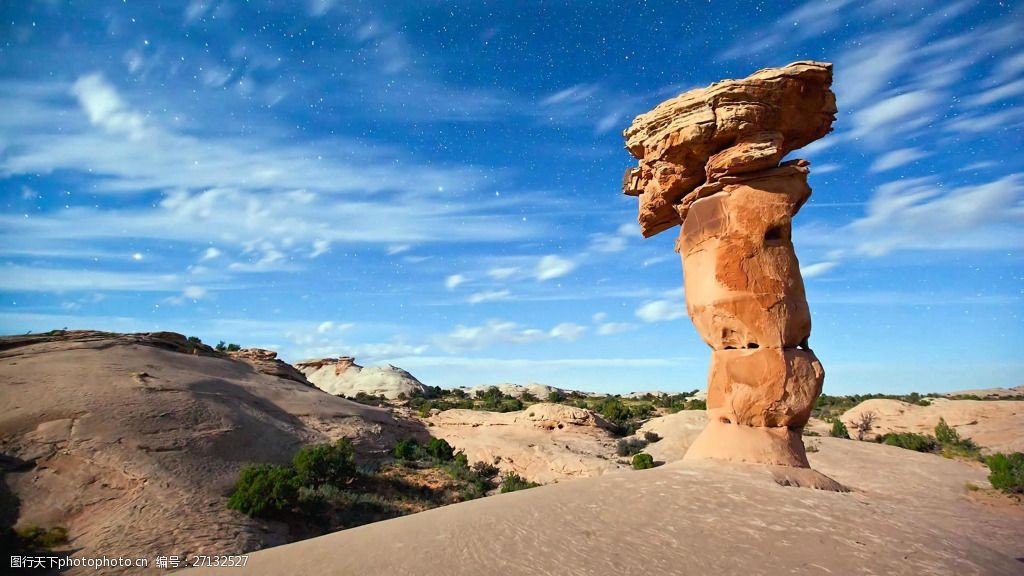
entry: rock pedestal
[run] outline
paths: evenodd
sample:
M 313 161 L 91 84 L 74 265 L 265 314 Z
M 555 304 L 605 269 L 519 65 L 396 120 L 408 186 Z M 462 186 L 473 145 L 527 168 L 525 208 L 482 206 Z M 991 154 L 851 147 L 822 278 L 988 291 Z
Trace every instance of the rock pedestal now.
M 824 369 L 809 347 L 811 322 L 798 262 L 791 239 L 792 219 L 812 193 L 807 183 L 808 163 L 802 159 L 779 163 L 786 154 L 829 133 L 836 112 L 831 63 L 798 62 L 785 67 L 762 70 L 743 80 L 729 80 L 683 94 L 636 118 L 624 134 L 628 149 L 640 163 L 627 171 L 623 181 L 624 193 L 639 196 L 639 222 L 645 238 L 681 224 L 676 247 L 682 258 L 687 311 L 702 339 L 713 349 L 708 384 L 708 425 L 686 454 L 685 459 L 708 458 L 807 468 L 801 433 L 824 381 Z

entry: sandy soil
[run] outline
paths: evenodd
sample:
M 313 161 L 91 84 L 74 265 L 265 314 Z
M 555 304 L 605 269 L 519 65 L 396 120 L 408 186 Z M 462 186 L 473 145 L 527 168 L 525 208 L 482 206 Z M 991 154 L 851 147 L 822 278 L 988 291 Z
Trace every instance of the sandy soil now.
M 810 455 L 814 467 L 855 489 L 847 494 L 779 486 L 761 466 L 718 463 L 675 463 L 653 469 L 577 480 L 451 506 L 255 553 L 248 559 L 248 574 L 340 575 L 361 574 L 472 575 L 490 573 L 509 575 L 851 574 L 944 575 L 1018 575 L 1024 572 L 1024 508 L 999 496 L 992 500 L 978 499 L 965 489 L 967 481 L 985 487 L 985 471 L 978 466 L 875 444 L 828 438 L 813 438 L 818 450 Z
M 853 434 L 853 423 L 859 420 L 864 412 L 873 412 L 876 416 L 870 437 L 891 432 L 914 432 L 934 435 L 934 428 L 941 417 L 963 437 L 972 439 L 987 452 L 1024 452 L 1024 401 L 983 401 L 936 398 L 927 406 L 918 406 L 894 400 L 882 399 L 867 400 L 846 412 L 840 417 Z
M 281 526 L 255 521 L 226 509 L 224 497 L 229 494 L 240 467 L 251 461 L 285 463 L 301 444 L 350 436 L 363 453 L 388 449 L 398 436 L 422 434 L 422 427 L 395 421 L 387 411 L 346 401 L 299 382 L 261 373 L 248 363 L 214 355 L 192 355 L 155 346 L 165 344 L 144 335 L 76 338 L 71 334 L 65 339 L 10 347 L 11 340 L 0 338 L 0 444 L 4 457 L 4 487 L 18 499 L 17 526 L 64 526 L 70 530 L 71 544 L 79 556 L 149 556 L 192 553 L 237 553 L 285 541 Z

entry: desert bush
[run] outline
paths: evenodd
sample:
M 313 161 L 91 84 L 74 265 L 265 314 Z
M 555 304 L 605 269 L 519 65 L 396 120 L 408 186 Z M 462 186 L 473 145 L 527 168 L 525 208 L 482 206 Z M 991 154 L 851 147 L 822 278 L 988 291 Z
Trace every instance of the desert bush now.
M 348 439 L 343 438 L 333 443 L 327 443 L 304 447 L 297 452 L 293 458 L 292 463 L 295 473 L 295 478 L 300 485 L 315 488 L 325 485 L 343 485 L 350 481 L 356 474 L 353 446 Z
M 499 469 L 495 466 L 487 462 L 480 461 L 473 463 L 472 468 L 473 472 L 479 476 L 485 478 L 493 478 L 498 475 Z
M 228 507 L 250 516 L 267 517 L 279 516 L 292 510 L 298 501 L 298 484 L 293 468 L 266 464 L 255 464 L 243 469 L 228 502 Z
M 561 403 L 564 399 L 564 395 L 560 391 L 554 390 L 548 394 L 548 402 L 553 403 Z
M 42 528 L 38 526 L 31 525 L 17 530 L 16 534 L 21 541 L 23 546 L 33 549 L 51 549 L 60 545 L 68 543 L 68 532 L 66 528 L 61 526 L 57 526 L 49 528 Z
M 446 440 L 439 438 L 432 438 L 426 446 L 426 452 L 434 458 L 442 462 L 446 462 L 451 461 L 454 457 L 454 450 Z
M 988 479 L 993 487 L 1007 493 L 1014 494 L 1024 494 L 1024 453 L 1017 452 L 1009 454 L 998 453 L 988 457 L 985 461 L 990 471 Z
M 532 402 L 534 403 L 539 402 L 539 398 L 531 392 L 525 390 L 520 394 L 519 399 L 523 402 Z
M 907 433 L 888 433 L 881 436 L 877 439 L 878 442 L 910 450 L 921 452 L 935 452 L 939 445 L 937 441 L 932 437 L 927 435 L 905 432 Z
M 195 336 L 189 336 L 187 339 L 188 342 L 193 345 L 197 345 L 202 344 L 202 342 L 200 338 Z
M 943 444 L 956 444 L 962 441 L 958 432 L 947 424 L 944 418 L 940 417 L 939 421 L 934 430 L 936 440 Z
M 829 435 L 832 437 L 848 439 L 850 438 L 848 429 L 844 423 L 838 418 L 834 418 L 831 429 Z
M 693 399 L 686 402 L 685 409 L 688 410 L 707 410 L 706 400 Z
M 633 456 L 631 463 L 632 468 L 638 470 L 653 468 L 654 466 L 654 460 L 651 455 L 644 453 L 638 453 Z
M 396 444 L 393 450 L 393 455 L 396 459 L 405 460 L 415 460 L 419 455 L 420 451 L 420 447 L 418 443 L 415 439 L 403 439 Z
M 599 404 L 597 408 L 599 413 L 606 419 L 611 422 L 616 424 L 620 424 L 626 421 L 630 416 L 630 409 L 623 404 L 618 398 L 609 397 Z
M 627 456 L 632 456 L 639 453 L 647 446 L 648 441 L 637 438 L 623 438 L 618 441 L 616 451 L 618 456 L 626 457 Z
M 868 411 L 862 413 L 858 419 L 853 423 L 857 432 L 857 440 L 862 441 L 871 430 L 874 422 L 878 416 L 874 412 Z
M 660 441 L 662 438 L 655 432 L 648 431 L 644 433 L 644 440 L 649 443 L 654 443 Z
M 935 437 L 941 446 L 942 455 L 946 457 L 981 458 L 980 449 L 973 440 L 961 437 L 956 429 L 948 425 L 944 419 L 940 417 L 939 423 L 935 427 Z
M 539 484 L 532 482 L 526 480 L 514 472 L 506 472 L 501 479 L 501 486 L 500 493 L 507 493 L 539 486 Z

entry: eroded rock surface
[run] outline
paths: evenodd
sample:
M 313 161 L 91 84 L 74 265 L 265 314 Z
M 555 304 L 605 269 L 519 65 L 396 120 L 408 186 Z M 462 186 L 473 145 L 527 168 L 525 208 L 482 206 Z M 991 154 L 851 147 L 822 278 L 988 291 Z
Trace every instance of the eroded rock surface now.
M 358 365 L 352 357 L 344 356 L 339 358 L 329 358 L 300 362 L 294 365 L 301 372 L 317 387 L 331 394 L 354 397 L 361 392 L 373 396 L 383 396 L 391 401 L 403 395 L 410 397 L 416 393 L 424 391 L 426 387 L 410 373 L 400 368 L 391 365 L 379 367 L 365 367 Z
M 829 133 L 836 112 L 831 63 L 798 62 L 785 67 L 761 70 L 742 80 L 728 80 L 682 94 L 637 117 L 624 133 L 627 148 L 639 164 L 627 171 L 623 184 L 624 193 L 639 196 L 639 222 L 645 238 L 681 224 L 676 246 L 683 263 L 687 311 L 703 340 L 713 349 L 708 392 L 708 425 L 688 450 L 687 458 L 713 458 L 808 468 L 801 433 L 824 381 L 824 369 L 809 347 L 811 320 L 791 235 L 792 219 L 810 196 L 808 162 L 799 159 L 779 164 L 785 155 Z
M 15 527 L 66 527 L 74 556 L 127 558 L 193 554 L 238 554 L 289 540 L 284 524 L 255 520 L 226 508 L 226 501 L 241 468 L 251 462 L 286 463 L 301 445 L 346 437 L 352 439 L 361 458 L 387 453 L 399 438 L 425 435 L 421 424 L 397 420 L 387 411 L 331 396 L 305 383 L 256 370 L 249 360 L 235 359 L 173 333 L 119 334 L 85 331 L 73 331 L 0 338 L 0 441 L 2 484 L 18 505 L 8 512 Z M 267 354 L 249 353 L 256 363 L 276 361 Z M 92 568 L 79 568 L 68 574 L 96 574 Z
M 691 195 L 698 186 L 714 177 L 771 168 L 786 154 L 824 136 L 829 132 L 836 113 L 835 97 L 830 88 L 832 77 L 831 63 L 798 62 L 785 67 L 761 70 L 742 80 L 724 80 L 703 89 L 695 89 L 660 104 L 653 110 L 638 117 L 624 133 L 627 150 L 640 161 L 638 166 L 627 171 L 622 185 L 626 194 L 640 196 L 640 224 L 644 236 L 649 237 L 683 222 L 685 209 L 697 198 Z

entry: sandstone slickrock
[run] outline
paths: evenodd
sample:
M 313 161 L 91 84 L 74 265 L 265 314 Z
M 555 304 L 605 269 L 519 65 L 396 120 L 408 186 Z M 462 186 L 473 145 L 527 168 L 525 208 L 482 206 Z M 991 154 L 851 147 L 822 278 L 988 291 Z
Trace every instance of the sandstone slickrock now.
M 277 358 L 277 352 L 269 350 L 256 348 L 247 348 L 237 351 L 228 351 L 227 355 L 235 359 L 241 360 L 251 365 L 258 371 L 262 373 L 295 381 L 309 386 L 313 386 L 301 372 L 291 365 Z
M 575 478 L 599 475 L 624 468 L 614 457 L 617 441 L 609 423 L 589 410 L 559 404 L 537 403 L 519 411 L 502 413 L 460 409 L 445 410 L 426 419 L 430 435 L 446 439 L 456 450 L 464 451 L 470 462 L 482 461 L 496 464 L 500 470 L 514 472 L 529 480 L 545 484 Z
M 681 224 L 676 247 L 682 258 L 687 311 L 703 340 L 714 350 L 709 374 L 707 427 L 691 446 L 686 459 L 710 458 L 809 468 L 801 433 L 824 381 L 824 370 L 809 346 L 811 319 L 791 237 L 792 219 L 811 195 L 807 180 L 809 163 L 800 159 L 779 164 L 785 155 L 829 133 L 837 110 L 832 90 L 832 64 L 807 61 L 759 71 L 742 80 L 727 80 L 684 93 L 637 117 L 624 133 L 627 149 L 640 162 L 626 173 L 622 186 L 626 194 L 639 196 L 639 222 L 645 238 Z
M 317 387 L 331 394 L 353 397 L 361 392 L 373 396 L 381 395 L 390 400 L 398 399 L 400 395 L 411 396 L 426 389 L 424 385 L 410 373 L 400 368 L 391 365 L 379 367 L 364 367 L 356 364 L 353 357 L 344 356 L 337 358 L 327 358 L 296 363 L 295 367 L 301 372 Z
M 15 526 L 67 527 L 75 557 L 148 557 L 173 554 L 237 554 L 288 541 L 285 525 L 254 520 L 226 508 L 226 499 L 242 467 L 250 462 L 286 463 L 301 445 L 346 437 L 352 439 L 361 458 L 387 454 L 398 438 L 427 437 L 421 423 L 396 420 L 388 411 L 335 397 L 302 382 L 270 374 L 173 333 L 117 334 L 88 331 L 61 331 L 41 335 L 0 337 L 0 495 L 5 503 L 3 520 L 17 521 Z M 257 362 L 273 362 L 268 354 L 250 352 Z M 68 573 L 97 573 L 90 567 Z

